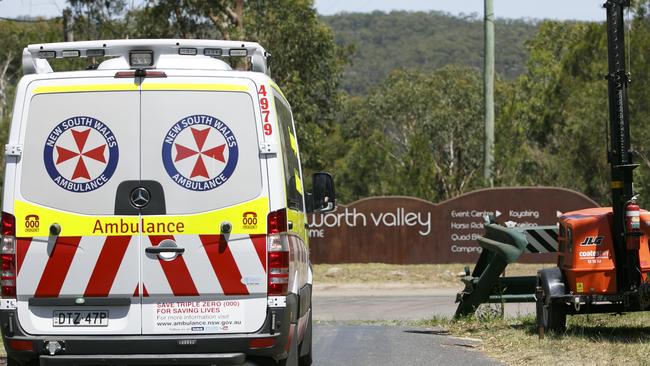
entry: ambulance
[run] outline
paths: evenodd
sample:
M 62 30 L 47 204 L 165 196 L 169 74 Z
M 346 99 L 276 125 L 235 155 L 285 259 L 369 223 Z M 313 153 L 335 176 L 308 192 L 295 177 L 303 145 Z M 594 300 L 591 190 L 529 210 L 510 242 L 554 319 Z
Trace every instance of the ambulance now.
M 5 169 L 2 216 L 0 327 L 9 365 L 212 365 L 233 364 L 310 365 L 312 350 L 312 281 L 306 225 L 306 211 L 332 211 L 335 201 L 332 177 L 326 173 L 314 173 L 311 193 L 304 189 L 296 134 L 290 105 L 269 74 L 270 55 L 258 43 L 208 40 L 110 40 L 29 45 L 23 52 L 23 78 L 19 81 L 8 143 L 5 147 Z M 79 71 L 52 72 L 52 59 L 67 59 L 68 65 L 90 65 Z

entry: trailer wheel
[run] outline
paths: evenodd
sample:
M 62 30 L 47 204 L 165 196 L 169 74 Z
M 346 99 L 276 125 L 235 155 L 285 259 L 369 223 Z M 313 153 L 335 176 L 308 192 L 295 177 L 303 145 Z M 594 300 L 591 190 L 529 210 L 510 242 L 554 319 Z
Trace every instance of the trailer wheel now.
M 566 312 L 563 303 L 553 303 L 551 297 L 544 292 L 542 296 L 538 296 L 536 303 L 537 322 L 538 326 L 543 327 L 545 331 L 551 331 L 560 332 L 566 330 Z

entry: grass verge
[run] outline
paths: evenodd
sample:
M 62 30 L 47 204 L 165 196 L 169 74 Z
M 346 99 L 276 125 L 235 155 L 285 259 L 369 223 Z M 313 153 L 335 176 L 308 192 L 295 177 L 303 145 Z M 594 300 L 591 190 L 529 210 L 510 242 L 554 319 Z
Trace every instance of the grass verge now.
M 618 365 L 623 364 L 650 365 L 650 314 L 646 312 L 638 312 L 621 315 L 602 314 L 571 316 L 567 318 L 567 332 L 547 334 L 541 341 L 538 337 L 534 315 L 510 319 L 501 319 L 479 320 L 475 318 L 469 318 L 456 321 L 440 318 L 415 323 L 411 325 L 432 326 L 441 327 L 449 331 L 452 336 L 474 338 L 482 341 L 480 348 L 493 358 L 510 365 Z
M 510 365 L 650 365 L 650 312 L 638 312 L 621 315 L 598 314 L 571 316 L 567 318 L 567 331 L 560 333 L 547 333 L 544 339 L 539 340 L 534 315 L 506 319 L 494 318 L 482 320 L 472 317 L 455 321 L 445 317 L 437 317 L 429 320 L 415 321 L 384 320 L 378 321 L 345 321 L 349 325 L 360 325 L 420 327 L 436 328 L 436 334 L 481 340 L 477 347 L 491 357 Z M 319 321 L 315 324 L 342 324 L 338 322 Z
M 402 265 L 374 263 L 354 264 L 317 264 L 313 266 L 314 272 L 314 282 L 320 284 L 368 283 L 385 283 L 390 282 L 420 284 L 426 284 L 440 288 L 453 288 L 461 286 L 460 277 L 464 272 L 465 265 L 473 268 L 473 264 L 436 264 Z M 549 266 L 542 264 L 520 264 L 516 263 L 508 266 L 506 275 L 511 276 L 535 275 L 537 270 Z
M 440 334 L 480 340 L 479 348 L 491 357 L 510 365 L 650 365 L 650 312 L 638 312 L 621 315 L 598 314 L 567 317 L 567 331 L 560 333 L 547 333 L 544 339 L 539 340 L 534 315 L 503 319 L 497 317 L 481 320 L 473 317 L 455 321 L 449 318 L 439 317 L 423 321 L 353 321 L 344 323 L 353 325 L 402 326 L 420 326 L 438 328 Z M 406 284 L 426 284 L 433 287 L 448 288 L 460 286 L 459 278 L 466 264 L 412 265 L 371 264 L 321 264 L 313 266 L 315 283 L 327 284 L 396 282 Z M 515 264 L 507 266 L 507 276 L 534 275 L 538 269 L 549 266 L 542 264 Z M 317 324 L 340 323 L 322 321 Z

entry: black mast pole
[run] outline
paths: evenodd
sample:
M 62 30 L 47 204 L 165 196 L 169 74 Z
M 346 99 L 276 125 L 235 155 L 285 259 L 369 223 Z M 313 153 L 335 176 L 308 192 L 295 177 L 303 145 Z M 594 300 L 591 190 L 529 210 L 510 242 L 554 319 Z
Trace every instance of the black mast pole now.
M 609 148 L 608 157 L 611 168 L 611 183 L 613 218 L 612 237 L 614 246 L 617 271 L 617 280 L 619 291 L 623 291 L 635 288 L 639 285 L 640 281 L 638 250 L 627 250 L 625 227 L 625 210 L 627 202 L 634 196 L 633 187 L 633 170 L 638 166 L 633 164 L 630 145 L 629 115 L 627 90 L 629 82 L 629 78 L 625 68 L 624 15 L 624 8 L 630 7 L 630 0 L 608 0 L 604 5 L 607 11 L 608 65 L 608 72 L 609 128 L 611 144 Z

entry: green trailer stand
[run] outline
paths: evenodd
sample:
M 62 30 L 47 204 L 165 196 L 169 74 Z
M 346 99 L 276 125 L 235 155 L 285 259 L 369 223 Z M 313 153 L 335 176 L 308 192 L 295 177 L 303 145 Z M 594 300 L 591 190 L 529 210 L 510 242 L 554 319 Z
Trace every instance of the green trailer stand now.
M 535 296 L 537 276 L 501 277 L 508 264 L 516 262 L 526 249 L 528 242 L 524 233 L 525 228 L 508 228 L 495 223 L 485 224 L 485 235 L 478 239 L 482 252 L 473 271 L 461 279 L 465 287 L 457 296 L 456 302 L 459 304 L 455 314 L 455 318 L 472 315 L 482 303 L 507 303 L 536 302 Z M 535 229 L 547 229 L 556 230 L 556 225 L 546 227 L 535 227 Z

